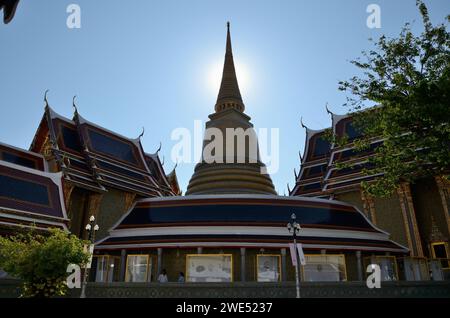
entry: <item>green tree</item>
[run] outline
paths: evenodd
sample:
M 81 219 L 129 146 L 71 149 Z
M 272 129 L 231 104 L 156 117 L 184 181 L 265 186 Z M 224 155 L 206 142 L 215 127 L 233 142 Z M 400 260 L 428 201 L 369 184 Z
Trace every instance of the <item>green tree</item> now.
M 33 231 L 23 234 L 23 233 L 8 237 L 0 237 L 0 267 L 9 274 L 23 281 L 23 297 L 45 297 L 60 296 L 65 294 L 67 290 L 66 279 L 68 275 L 66 271 L 69 264 L 75 264 L 82 265 L 87 263 L 89 255 L 84 249 L 86 242 L 69 233 L 59 229 L 52 229 L 46 234 L 38 234 Z
M 370 159 L 374 169 L 364 170 L 364 174 L 384 173 L 370 184 L 366 182 L 361 185 L 367 193 L 377 196 L 386 196 L 391 194 L 402 181 L 412 182 L 420 178 L 437 175 L 448 175 L 450 168 L 450 35 L 445 26 L 450 20 L 449 14 L 445 23 L 437 25 L 431 23 L 426 5 L 421 1 L 416 2 L 422 18 L 424 30 L 420 35 L 413 35 L 410 24 L 406 24 L 397 38 L 388 38 L 382 35 L 374 44 L 374 49 L 362 52 L 364 56 L 350 62 L 361 70 L 362 75 L 353 77 L 349 80 L 339 82 L 339 89 L 350 94 L 345 105 L 354 118 L 354 127 L 364 135 L 355 142 L 356 150 L 365 150 L 374 138 L 382 138 L 384 142 Z M 368 110 L 369 103 L 376 106 Z

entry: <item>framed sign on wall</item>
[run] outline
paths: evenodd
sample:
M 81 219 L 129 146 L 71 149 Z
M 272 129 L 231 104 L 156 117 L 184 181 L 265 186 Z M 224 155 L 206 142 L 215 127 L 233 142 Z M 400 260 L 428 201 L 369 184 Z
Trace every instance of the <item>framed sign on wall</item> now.
M 266 254 L 258 254 L 257 257 L 257 282 L 275 282 L 280 281 L 281 277 L 281 259 L 280 255 Z
M 233 282 L 233 277 L 232 254 L 188 254 L 186 257 L 186 282 Z

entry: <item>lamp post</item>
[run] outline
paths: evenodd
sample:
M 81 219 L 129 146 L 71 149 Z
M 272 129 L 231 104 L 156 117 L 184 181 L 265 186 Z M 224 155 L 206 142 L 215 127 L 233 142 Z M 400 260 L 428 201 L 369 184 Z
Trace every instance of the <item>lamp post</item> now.
M 89 223 L 85 226 L 85 230 L 88 231 L 88 239 L 89 245 L 87 249 L 91 259 L 92 256 L 91 253 L 90 247 L 93 243 L 95 239 L 95 234 L 99 229 L 99 228 L 98 224 L 95 224 L 95 217 L 92 215 L 89 219 Z M 85 295 L 87 283 L 89 271 L 88 264 L 86 264 L 86 268 L 85 268 L 82 287 L 81 291 L 80 298 L 86 298 L 86 293 Z
M 300 224 L 296 222 L 296 217 L 295 213 L 292 213 L 291 218 L 291 222 L 288 223 L 287 226 L 289 232 L 292 233 L 293 237 L 294 249 L 296 264 L 295 268 L 296 282 L 296 298 L 300 298 L 300 293 L 299 272 L 299 258 L 297 250 L 297 242 L 296 237 L 297 239 L 297 234 L 301 229 Z

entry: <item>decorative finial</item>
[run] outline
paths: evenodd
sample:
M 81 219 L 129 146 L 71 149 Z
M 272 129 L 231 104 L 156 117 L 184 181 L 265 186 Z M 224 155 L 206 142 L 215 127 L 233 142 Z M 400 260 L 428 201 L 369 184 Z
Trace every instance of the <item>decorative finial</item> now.
M 294 169 L 294 174 L 296 181 L 298 178 L 298 177 L 295 167 Z
M 300 150 L 299 151 L 299 157 L 301 162 L 303 162 L 303 158 Z
M 44 102 L 47 104 L 44 106 L 48 107 L 49 106 L 47 96 L 48 91 L 49 93 L 49 89 L 47 89 L 44 94 Z
M 78 113 L 77 107 L 75 103 L 75 100 L 77 96 L 78 95 L 74 95 L 73 98 L 73 104 L 72 105 L 75 111 L 75 113 Z
M 163 154 L 163 159 L 161 163 L 161 166 L 164 166 L 165 161 L 165 157 Z
M 158 154 L 161 149 L 162 145 L 161 141 L 158 149 L 157 148 L 156 154 Z
M 143 136 L 145 132 L 145 127 L 142 127 L 142 131 L 140 135 L 139 134 L 138 139 L 141 139 Z
M 290 187 L 288 182 L 287 184 L 287 188 L 289 195 L 291 192 Z
M 227 24 L 227 28 L 229 31 L 230 27 L 230 22 L 228 20 Z
M 304 125 L 302 117 L 301 116 L 300 122 L 302 127 L 306 129 L 308 128 Z
M 328 105 L 328 101 L 325 106 L 326 110 L 328 114 L 333 115 L 333 113 L 329 110 Z
M 176 158 L 176 161 L 174 166 L 172 170 L 172 172 L 174 172 L 178 165 L 178 158 Z

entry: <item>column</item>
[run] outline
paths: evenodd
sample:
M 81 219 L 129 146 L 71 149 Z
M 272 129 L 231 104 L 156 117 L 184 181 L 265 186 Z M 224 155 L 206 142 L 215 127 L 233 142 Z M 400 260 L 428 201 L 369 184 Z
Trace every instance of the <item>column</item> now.
M 240 257 L 241 265 L 241 281 L 244 282 L 246 281 L 246 248 L 240 248 L 240 252 L 241 258 Z
M 201 248 L 203 247 L 197 247 L 197 254 L 202 254 L 203 249 Z
M 436 184 L 437 184 L 443 207 L 447 224 L 448 229 L 448 233 L 450 233 L 450 182 L 445 178 L 441 176 L 435 176 Z
M 75 188 L 73 184 L 66 180 L 63 183 L 63 188 L 64 200 L 67 214 L 71 220 L 72 217 L 71 204 L 71 195 L 74 189 Z
M 404 221 L 404 224 L 411 256 L 417 256 L 422 257 L 423 253 L 421 241 L 418 229 L 416 217 L 411 194 L 410 187 L 409 183 L 404 182 L 400 184 L 400 186 L 397 190 L 403 217 Z
M 362 188 L 360 189 L 361 197 L 361 198 L 363 202 L 363 206 L 364 212 L 371 222 L 375 225 L 377 224 L 376 219 L 376 215 L 375 204 L 373 196 L 366 194 Z
M 320 253 L 321 251 L 321 255 L 326 255 L 326 249 L 321 249 Z
M 119 277 L 119 281 L 125 281 L 126 265 L 126 261 L 127 259 L 126 254 L 126 250 L 124 249 L 122 249 L 121 252 L 120 268 Z
M 357 269 L 358 281 L 363 281 L 363 268 L 362 270 L 363 265 L 362 264 L 361 251 L 356 251 Z
M 287 271 L 286 254 L 286 248 L 282 248 L 281 251 L 281 275 L 282 281 L 287 281 Z
M 162 248 L 158 248 L 157 251 L 157 277 L 160 273 L 161 275 L 162 267 L 162 254 L 163 250 Z

